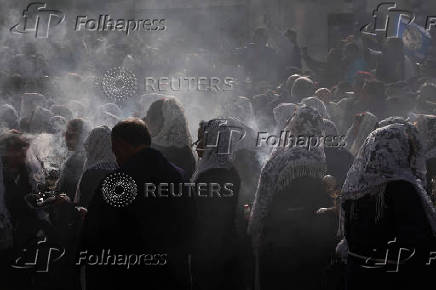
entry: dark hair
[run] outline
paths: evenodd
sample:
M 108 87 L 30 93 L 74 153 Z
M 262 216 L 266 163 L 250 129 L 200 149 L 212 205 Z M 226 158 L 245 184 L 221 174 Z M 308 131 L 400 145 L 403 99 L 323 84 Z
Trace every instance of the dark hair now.
M 87 130 L 87 126 L 86 122 L 82 119 L 80 118 L 76 118 L 78 119 L 74 119 L 70 120 L 67 124 L 67 127 L 71 128 L 72 130 L 77 132 L 82 133 L 82 132 Z
M 151 136 L 149 130 L 146 125 L 144 121 L 138 118 L 129 118 L 118 123 L 113 127 L 111 135 L 112 139 L 118 139 L 122 140 L 131 145 L 136 147 L 142 145 L 151 146 Z

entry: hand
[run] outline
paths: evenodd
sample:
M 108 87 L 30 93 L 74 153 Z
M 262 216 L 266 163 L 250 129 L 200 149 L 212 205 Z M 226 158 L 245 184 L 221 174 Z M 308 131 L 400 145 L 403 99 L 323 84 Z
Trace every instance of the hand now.
M 56 195 L 55 200 L 55 204 L 70 203 L 71 201 L 69 197 L 65 194 L 58 194 L 60 195 Z
M 249 205 L 247 204 L 246 203 L 243 207 L 244 217 L 245 220 L 249 220 L 251 209 Z
M 78 211 L 81 218 L 85 218 L 85 217 L 87 213 L 87 209 L 83 207 L 76 207 L 77 211 Z
M 323 214 L 327 213 L 329 209 L 327 208 L 321 208 L 317 210 L 316 214 Z

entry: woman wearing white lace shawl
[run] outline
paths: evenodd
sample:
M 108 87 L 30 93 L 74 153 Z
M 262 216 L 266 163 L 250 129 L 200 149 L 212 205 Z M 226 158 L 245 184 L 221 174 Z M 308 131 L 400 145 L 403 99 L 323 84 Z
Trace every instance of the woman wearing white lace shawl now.
M 117 169 L 117 166 L 115 158 L 112 152 L 111 139 L 111 130 L 105 126 L 99 126 L 101 127 L 94 128 L 84 143 L 84 147 L 86 152 L 86 159 L 84 167 L 84 172 L 81 177 L 75 199 L 75 203 L 83 207 L 87 208 L 92 199 L 95 192 L 102 179 L 110 173 Z
M 241 283 L 245 280 L 240 272 L 242 262 L 246 261 L 241 257 L 245 249 L 241 247 L 241 237 L 237 235 L 237 225 L 241 224 L 242 210 L 238 211 L 238 203 L 240 184 L 240 177 L 234 165 L 234 150 L 237 150 L 237 141 L 241 141 L 242 135 L 233 131 L 242 132 L 231 119 L 214 119 L 207 122 L 201 122 L 198 132 L 197 151 L 200 158 L 197 169 L 192 178 L 192 183 L 213 185 L 222 189 L 218 195 L 208 191 L 208 197 L 196 197 L 197 216 L 195 230 L 193 264 L 195 284 L 201 289 L 243 289 Z M 232 194 L 226 193 L 225 187 L 231 187 Z
M 115 126 L 122 118 L 122 112 L 118 105 L 117 105 L 113 103 L 108 103 L 98 107 L 98 113 L 96 117 L 95 124 L 100 125 L 111 127 Z
M 297 107 L 297 105 L 293 103 L 281 103 L 273 109 L 274 118 L 276 123 L 276 129 L 280 131 L 281 130 L 283 129 L 295 111 Z
M 331 203 L 322 183 L 322 179 L 326 172 L 326 163 L 323 145 L 311 149 L 301 146 L 288 147 L 275 151 L 262 170 L 253 208 L 250 218 L 248 231 L 252 238 L 256 257 L 256 289 L 288 289 L 291 284 L 297 289 L 320 289 L 321 281 L 312 277 L 321 277 L 324 269 L 329 263 L 330 252 L 335 242 L 334 221 L 325 216 L 316 215 L 316 209 Z M 297 109 L 286 128 L 294 136 L 324 136 L 324 129 L 323 120 L 317 111 L 304 105 Z M 299 272 L 298 277 L 292 274 Z
M 250 100 L 246 97 L 241 96 L 235 97 L 231 96 L 222 105 L 222 110 L 224 117 L 236 118 L 245 124 L 255 129 L 256 125 L 254 119 L 254 112 L 252 104 Z
M 184 170 L 185 176 L 186 179 L 190 179 L 195 169 L 195 165 L 196 163 L 194 155 L 191 149 L 192 140 L 190 135 L 186 118 L 182 105 L 175 97 L 166 97 L 153 102 L 148 111 L 144 120 L 148 127 L 152 136 L 152 148 L 154 148 L 161 152 L 170 162 Z
M 402 124 L 393 124 L 375 130 L 368 137 L 361 148 L 349 172 L 341 193 L 342 206 L 340 234 L 344 234 L 348 245 L 347 282 L 349 289 L 409 289 L 413 288 L 423 289 L 426 284 L 420 285 L 433 268 L 425 265 L 429 260 L 429 251 L 436 246 L 436 215 L 435 210 L 422 184 L 423 161 L 421 157 L 423 150 L 415 127 Z M 385 258 L 390 243 L 394 246 L 410 250 L 408 254 Z M 394 269 L 399 266 L 396 273 L 385 273 Z M 415 252 L 411 256 L 410 251 Z
M 352 126 L 348 129 L 345 138 L 345 143 L 346 143 L 345 147 L 355 156 L 368 135 L 376 128 L 377 124 L 377 117 L 373 114 L 369 112 L 365 112 L 356 115 L 353 122 Z
M 326 106 L 323 101 L 315 97 L 310 97 L 302 100 L 301 103 L 311 107 L 318 111 L 319 114 L 325 119 L 330 119 L 330 115 L 327 110 Z

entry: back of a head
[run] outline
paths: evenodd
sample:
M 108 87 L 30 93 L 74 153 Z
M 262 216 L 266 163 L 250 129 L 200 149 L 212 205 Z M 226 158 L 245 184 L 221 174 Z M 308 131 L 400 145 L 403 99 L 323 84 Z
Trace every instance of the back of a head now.
M 151 146 L 151 136 L 149 130 L 146 125 L 144 121 L 138 118 L 129 118 L 122 121 L 117 124 L 113 127 L 111 135 L 112 139 L 119 139 L 134 147 L 137 147 L 142 145 Z
M 305 98 L 314 96 L 315 90 L 315 86 L 312 80 L 306 77 L 301 77 L 297 79 L 296 79 L 292 87 L 291 92 L 291 96 L 299 102 L 300 101 Z
M 72 131 L 80 133 L 82 135 L 86 135 L 85 138 L 90 131 L 90 129 L 89 125 L 84 119 L 80 118 L 76 118 L 69 121 L 68 120 L 67 127 L 68 128 L 72 130 Z
M 285 84 L 287 91 L 288 89 L 289 95 L 291 95 L 291 91 L 294 83 L 296 79 L 300 78 L 302 76 L 299 74 L 294 74 L 290 76 L 287 79 Z

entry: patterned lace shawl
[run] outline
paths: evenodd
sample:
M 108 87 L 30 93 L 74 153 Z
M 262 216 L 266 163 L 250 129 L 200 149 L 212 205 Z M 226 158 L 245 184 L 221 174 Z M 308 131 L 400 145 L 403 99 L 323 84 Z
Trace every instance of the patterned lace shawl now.
M 87 158 L 85 163 L 84 172 L 99 163 L 115 163 L 115 157 L 113 154 L 111 146 L 111 130 L 106 126 L 100 126 L 93 129 L 85 141 L 84 146 L 87 153 Z
M 420 198 L 433 231 L 436 235 L 436 213 L 429 197 L 423 186 L 423 172 L 425 172 L 425 164 L 422 157 L 423 149 L 417 130 L 412 126 L 401 124 L 393 124 L 382 128 L 377 129 L 368 136 L 361 148 L 352 166 L 349 171 L 345 182 L 343 186 L 341 196 L 342 202 L 349 200 L 356 200 L 368 195 L 372 195 L 377 197 L 377 213 L 376 220 L 383 216 L 383 195 L 388 182 L 402 180 L 409 182 L 415 187 Z M 339 235 L 344 236 L 344 213 L 342 212 L 340 216 L 340 222 Z
M 282 130 L 286 125 L 291 117 L 295 111 L 297 107 L 297 105 L 293 103 L 281 103 L 273 109 L 274 118 L 276 122 L 277 128 L 278 130 Z
M 233 163 L 234 152 L 241 149 L 246 148 L 246 145 L 237 144 L 245 140 L 246 131 L 241 127 L 242 123 L 235 119 L 226 119 L 213 119 L 208 122 L 202 122 L 200 125 L 205 135 L 205 150 L 203 156 L 198 163 L 197 168 L 192 177 L 191 180 L 195 181 L 197 179 L 198 175 L 212 168 L 228 168 L 232 167 Z
M 253 239 L 254 246 L 257 248 L 260 242 L 264 221 L 269 212 L 269 210 L 274 194 L 283 190 L 296 178 L 304 176 L 310 176 L 318 178 L 322 178 L 326 173 L 326 166 L 325 155 L 323 146 L 309 149 L 303 147 L 291 146 L 275 151 L 262 170 L 257 190 L 255 195 L 255 199 L 250 218 L 248 230 Z M 303 105 L 297 109 L 286 128 L 295 136 L 324 136 L 324 131 L 323 120 L 317 111 L 307 106 Z
M 301 103 L 311 107 L 318 111 L 322 118 L 326 119 L 330 119 L 330 114 L 329 114 L 325 105 L 324 102 L 319 99 L 315 97 L 309 97 L 302 100 Z
M 192 140 L 189 131 L 187 122 L 182 105 L 176 98 L 172 97 L 165 97 L 162 107 L 162 112 L 164 120 L 163 126 L 157 136 L 153 137 L 153 143 L 159 146 L 164 147 L 176 147 L 180 148 L 186 146 L 191 146 Z

